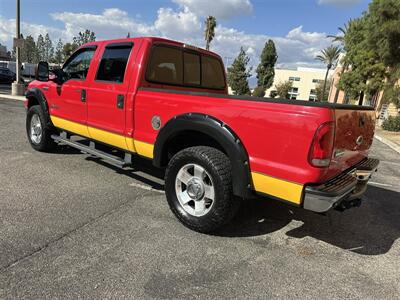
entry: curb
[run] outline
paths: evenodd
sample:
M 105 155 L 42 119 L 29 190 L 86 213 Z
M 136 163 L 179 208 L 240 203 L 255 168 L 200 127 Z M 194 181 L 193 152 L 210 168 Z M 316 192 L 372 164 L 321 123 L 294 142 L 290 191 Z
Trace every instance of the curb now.
M 16 100 L 17 101 L 24 101 L 26 100 L 25 96 L 16 96 L 4 94 L 0 94 L 0 99 Z
M 375 134 L 375 138 L 379 141 L 385 144 L 395 151 L 400 154 L 400 146 L 393 142 L 385 138 Z

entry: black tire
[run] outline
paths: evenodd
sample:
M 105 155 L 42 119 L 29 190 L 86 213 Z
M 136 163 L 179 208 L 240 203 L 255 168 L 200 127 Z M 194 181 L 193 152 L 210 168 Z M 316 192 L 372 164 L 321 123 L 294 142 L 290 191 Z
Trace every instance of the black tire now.
M 51 137 L 51 135 L 55 133 L 55 129 L 47 124 L 46 117 L 42 109 L 39 105 L 34 105 L 29 108 L 27 113 L 26 122 L 26 129 L 28 140 L 33 149 L 43 152 L 50 152 L 54 151 L 54 150 L 57 145 Z M 41 124 L 42 133 L 40 141 L 35 142 L 31 137 L 31 119 L 36 115 L 38 116 Z
M 209 233 L 214 231 L 226 224 L 233 218 L 240 205 L 240 199 L 232 196 L 232 178 L 230 161 L 226 155 L 220 151 L 214 148 L 205 146 L 198 146 L 185 149 L 177 153 L 170 161 L 167 168 L 165 178 L 165 187 L 166 195 L 170 208 L 177 218 L 187 227 L 195 231 L 203 233 Z M 188 164 L 196 164 L 201 166 L 210 175 L 213 185 L 218 188 L 214 188 L 214 201 L 208 212 L 202 216 L 194 216 L 186 211 L 180 203 L 176 192 L 175 183 L 179 170 Z

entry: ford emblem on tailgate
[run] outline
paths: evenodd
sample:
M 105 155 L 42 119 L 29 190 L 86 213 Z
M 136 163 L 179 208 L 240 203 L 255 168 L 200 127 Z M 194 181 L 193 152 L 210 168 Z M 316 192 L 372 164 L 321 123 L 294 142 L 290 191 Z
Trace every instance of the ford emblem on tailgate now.
M 357 140 L 356 138 L 356 144 L 359 146 L 362 144 L 364 139 L 363 140 L 363 136 L 359 135 L 361 136 L 358 136 Z

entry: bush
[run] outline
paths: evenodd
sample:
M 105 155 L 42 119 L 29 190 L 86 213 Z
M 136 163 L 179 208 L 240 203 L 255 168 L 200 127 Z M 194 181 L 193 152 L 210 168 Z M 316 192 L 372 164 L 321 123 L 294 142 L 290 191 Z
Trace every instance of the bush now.
M 392 117 L 394 116 L 389 116 L 389 118 L 383 121 L 382 126 L 383 129 L 386 130 L 391 131 L 400 132 L 400 116 Z
M 265 89 L 266 91 L 265 87 L 259 86 L 257 86 L 254 90 L 252 95 L 256 97 L 264 97 L 265 95 Z

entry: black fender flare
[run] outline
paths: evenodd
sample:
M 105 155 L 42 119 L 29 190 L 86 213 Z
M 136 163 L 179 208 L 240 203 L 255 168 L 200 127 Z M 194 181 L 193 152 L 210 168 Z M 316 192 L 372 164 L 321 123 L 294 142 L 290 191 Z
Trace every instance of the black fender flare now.
M 52 122 L 51 122 L 48 104 L 45 96 L 41 90 L 39 88 L 35 87 L 28 90 L 25 95 L 28 100 L 28 107 L 30 107 L 30 102 L 32 98 L 36 99 L 41 107 L 46 117 L 46 119 L 47 125 L 48 125 L 52 126 Z
M 189 113 L 176 116 L 170 120 L 163 126 L 158 135 L 154 147 L 154 153 L 153 164 L 157 167 L 165 167 L 165 162 L 163 159 L 164 152 L 168 146 L 168 142 L 174 137 L 187 130 L 200 132 L 209 136 L 219 143 L 231 161 L 233 186 L 233 194 L 245 198 L 251 197 L 251 179 L 248 154 L 244 146 L 234 131 L 225 124 L 213 117 L 204 114 L 196 113 Z

